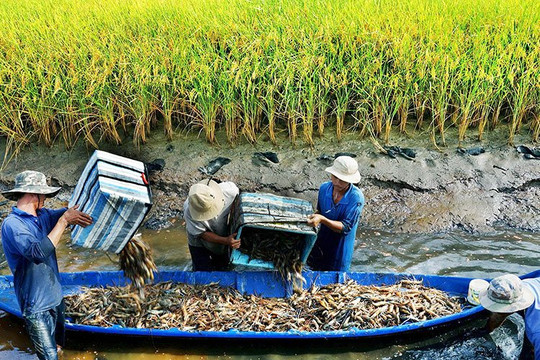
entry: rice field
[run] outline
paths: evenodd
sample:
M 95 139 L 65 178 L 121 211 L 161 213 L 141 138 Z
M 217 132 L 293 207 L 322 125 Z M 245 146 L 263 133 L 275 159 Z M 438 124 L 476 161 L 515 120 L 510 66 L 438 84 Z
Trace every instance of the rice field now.
M 131 138 L 137 145 L 146 142 L 150 131 L 163 131 L 169 138 L 184 130 L 199 132 L 209 143 L 216 143 L 216 132 L 223 131 L 229 142 L 289 139 L 313 145 L 319 136 L 330 133 L 339 140 L 346 131 L 388 143 L 396 130 L 405 133 L 420 132 L 438 146 L 446 145 L 447 129 L 455 128 L 459 144 L 468 138 L 481 138 L 488 129 L 506 127 L 510 144 L 517 133 L 530 134 L 532 142 L 540 139 L 540 13 L 537 0 L 327 0 L 189 0 L 4 0 L 0 2 L 0 136 L 7 138 L 8 151 L 15 153 L 30 141 L 51 145 L 62 141 L 68 149 L 80 140 L 96 148 L 103 141 L 118 143 Z

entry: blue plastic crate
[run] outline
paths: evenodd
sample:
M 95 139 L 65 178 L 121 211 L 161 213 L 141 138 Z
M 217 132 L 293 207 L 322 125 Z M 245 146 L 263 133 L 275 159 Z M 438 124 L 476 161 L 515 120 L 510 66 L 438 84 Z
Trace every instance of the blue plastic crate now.
M 275 231 L 282 232 L 284 236 L 294 236 L 303 235 L 304 239 L 304 245 L 302 250 L 301 261 L 305 263 L 315 242 L 317 234 L 316 229 L 307 224 L 307 217 L 314 211 L 310 202 L 300 199 L 263 193 L 241 193 L 233 205 L 230 217 L 231 231 L 237 233 L 237 238 L 242 238 L 242 233 L 248 229 L 251 231 Z M 250 259 L 248 255 L 243 253 L 239 250 L 233 249 L 231 256 L 231 262 L 236 265 L 272 269 L 274 268 L 274 264 L 270 262 L 257 259 Z
M 71 233 L 71 240 L 73 244 L 84 247 L 119 253 L 125 245 L 133 236 L 149 211 L 152 204 L 152 194 L 147 180 L 148 176 L 144 163 L 102 151 L 96 150 L 89 160 L 79 180 L 69 203 L 70 207 L 78 204 L 80 210 L 92 216 L 94 223 L 85 228 L 76 225 Z

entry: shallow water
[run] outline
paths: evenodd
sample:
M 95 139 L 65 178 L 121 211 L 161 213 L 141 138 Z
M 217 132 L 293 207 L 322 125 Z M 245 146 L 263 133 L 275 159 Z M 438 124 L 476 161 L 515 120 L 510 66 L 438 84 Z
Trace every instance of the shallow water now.
M 502 231 L 488 235 L 477 235 L 460 232 L 441 234 L 394 234 L 377 231 L 362 230 L 358 233 L 351 271 L 390 272 L 399 272 L 476 277 L 492 277 L 506 273 L 524 274 L 540 268 L 540 235 L 531 233 Z M 150 339 L 138 339 L 134 345 L 133 340 L 68 337 L 68 344 L 63 356 L 65 360 L 87 359 L 114 360 L 245 359 L 301 358 L 318 359 L 334 358 L 347 359 L 426 359 L 440 358 L 463 359 L 505 359 L 485 334 L 478 330 L 466 330 L 466 336 L 455 337 L 456 333 L 445 334 L 430 340 L 405 345 L 360 347 L 356 346 L 339 347 L 322 345 L 314 348 L 269 345 L 262 347 L 255 343 L 238 345 L 224 344 L 217 346 L 174 341 L 158 341 Z M 160 269 L 190 269 L 190 259 L 185 231 L 180 225 L 171 229 L 158 232 L 144 231 L 142 236 L 152 247 L 156 263 Z M 64 272 L 92 270 L 118 270 L 117 256 L 113 254 L 109 256 L 100 251 L 71 247 L 66 244 L 67 238 L 58 248 L 59 267 Z M 0 311 L 0 360 L 24 360 L 35 359 L 23 327 L 18 319 Z M 8 274 L 10 269 L 2 268 L 0 274 Z

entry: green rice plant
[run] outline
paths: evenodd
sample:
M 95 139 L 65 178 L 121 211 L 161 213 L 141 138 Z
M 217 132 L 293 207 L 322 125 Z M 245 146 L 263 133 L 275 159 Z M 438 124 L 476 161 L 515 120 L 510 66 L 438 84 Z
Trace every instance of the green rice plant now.
M 479 107 L 478 114 L 478 135 L 477 139 L 480 141 L 484 140 L 483 139 L 483 135 L 484 133 L 489 120 L 489 116 L 490 108 L 486 103 L 482 103 L 477 106 Z
M 274 82 L 270 82 L 267 86 L 265 86 L 262 92 L 261 99 L 262 104 L 264 112 L 266 115 L 268 126 L 268 135 L 270 140 L 273 144 L 277 144 L 276 133 L 276 118 L 277 114 L 276 95 L 276 85 Z
M 235 142 L 238 136 L 238 131 L 240 127 L 240 121 L 241 113 L 236 91 L 234 91 L 234 81 L 230 78 L 232 71 L 228 70 L 223 72 L 220 78 L 219 92 L 220 91 L 219 97 L 222 101 L 221 108 L 223 114 L 226 134 L 228 139 L 231 143 Z
M 150 132 L 151 128 L 151 123 L 154 119 L 155 113 L 155 109 L 153 104 L 144 97 L 144 93 L 138 96 L 134 96 L 131 101 L 129 110 L 131 111 L 134 120 L 133 121 L 134 126 L 133 139 L 134 144 L 138 146 L 145 143 L 147 141 L 147 137 Z M 207 139 L 208 141 L 212 143 L 212 139 Z
M 413 105 L 413 110 L 416 118 L 415 129 L 422 129 L 425 116 L 429 106 L 429 94 L 425 89 L 429 89 L 428 72 L 428 65 L 424 60 L 415 62 L 411 71 L 411 101 Z
M 476 97 L 479 90 L 478 86 L 478 82 L 473 80 L 471 85 L 463 88 L 468 90 L 463 93 L 460 93 L 458 99 L 459 118 L 458 127 L 458 146 L 460 146 L 465 138 L 466 132 L 469 127 L 476 109 L 475 108 L 480 105 Z
M 538 83 L 540 65 L 531 57 L 525 52 L 521 44 L 516 44 L 513 52 L 516 65 L 509 73 L 509 79 L 512 85 L 513 91 L 509 103 L 512 113 L 512 117 L 508 142 L 513 145 L 515 135 L 519 130 L 526 114 L 530 111 L 534 111 L 535 106 L 538 106 L 538 98 L 533 97 L 538 94 L 538 90 L 529 89 L 529 84 Z
M 398 112 L 401 102 L 396 101 L 396 98 L 393 99 L 393 94 L 392 87 L 388 87 L 380 92 L 379 97 L 380 102 L 387 105 L 381 108 L 382 117 L 382 121 L 384 125 L 383 139 L 385 144 L 389 144 L 390 140 L 390 135 L 392 128 L 394 118 Z
M 94 134 L 99 126 L 98 120 L 90 116 L 86 116 L 79 119 L 76 124 L 79 129 L 78 133 L 82 133 L 86 143 L 96 149 L 100 148 L 99 147 L 98 142 L 94 137 L 93 133 Z
M 239 84 L 240 94 L 240 100 L 242 108 L 243 124 L 242 133 L 250 143 L 255 143 L 257 140 L 257 134 L 260 128 L 261 107 L 260 103 L 261 93 L 257 77 L 259 76 L 259 71 L 257 67 L 254 67 L 251 72 L 246 72 L 241 84 Z
M 512 110 L 512 117 L 511 122 L 508 142 L 512 145 L 514 144 L 514 139 L 515 135 L 519 130 L 522 124 L 523 119 L 525 115 L 530 108 L 530 104 L 528 100 L 528 92 L 524 91 L 524 86 L 519 83 L 515 85 L 515 91 L 510 103 L 510 106 Z
M 445 69 L 441 74 L 432 69 L 431 75 L 433 83 L 430 96 L 432 97 L 431 104 L 431 111 L 433 115 L 432 122 L 430 126 L 432 142 L 436 145 L 436 131 L 438 131 L 440 138 L 440 143 L 444 146 L 446 146 L 445 132 L 446 132 L 446 124 L 448 117 L 448 110 L 451 100 L 450 95 L 454 90 L 454 85 L 455 78 L 451 74 L 452 68 L 450 63 L 447 58 L 441 60 L 440 66 Z
M 532 126 L 533 134 L 533 140 L 534 142 L 538 142 L 540 138 L 540 115 L 539 113 L 535 113 L 533 116 L 533 122 Z
M 168 74 L 170 73 L 164 68 L 157 77 L 156 83 L 153 87 L 157 97 L 158 105 L 156 108 L 156 112 L 160 113 L 163 118 L 163 126 L 164 132 L 168 140 L 172 140 L 174 131 L 173 124 L 173 117 L 177 110 L 179 94 L 173 89 L 173 83 Z
M 436 1 L 422 0 L 415 1 L 291 0 L 172 1 L 168 0 L 90 0 L 83 2 L 75 0 L 4 0 L 0 4 L 0 112 L 9 114 L 0 134 L 17 148 L 36 141 L 49 145 L 62 140 L 68 149 L 80 139 L 97 148 L 103 142 L 119 143 L 131 137 L 136 144 L 145 143 L 150 132 L 159 129 L 170 139 L 179 128 L 204 132 L 206 141 L 216 142 L 216 132 L 223 130 L 231 144 L 240 141 L 256 142 L 264 132 L 276 144 L 280 131 L 288 131 L 290 141 L 296 142 L 299 125 L 306 145 L 315 144 L 314 131 L 321 137 L 328 126 L 335 127 L 335 137 L 341 140 L 349 120 L 354 120 L 351 129 L 390 141 L 394 128 L 405 133 L 413 115 L 416 129 L 426 127 L 434 146 L 447 144 L 447 129 L 456 127 L 459 145 L 474 131 L 481 140 L 486 131 L 499 127 L 508 128 L 508 142 L 513 142 L 516 134 L 526 128 L 537 138 L 537 115 L 539 111 L 540 17 L 535 0 Z M 8 130 L 18 116 L 17 130 Z
M 402 95 L 402 96 L 394 98 L 395 103 L 396 101 L 397 107 L 397 111 L 399 119 L 399 128 L 400 132 L 405 133 L 406 133 L 407 120 L 408 120 L 410 104 L 409 101 L 409 97 L 405 96 Z
M 287 65 L 283 79 L 283 85 L 278 96 L 281 98 L 279 108 L 280 116 L 284 118 L 286 122 L 290 140 L 294 144 L 296 143 L 297 135 L 298 107 L 299 108 L 300 101 L 296 85 L 296 68 L 292 60 Z
M 335 102 L 334 109 L 336 120 L 336 136 L 338 140 L 342 139 L 345 117 L 347 113 L 350 100 L 351 90 L 349 81 L 347 71 L 343 71 L 336 76 L 336 87 L 334 90 L 335 98 Z
M 331 110 L 331 95 L 330 84 L 328 80 L 329 74 L 326 72 L 328 68 L 324 64 L 320 64 L 323 68 L 319 70 L 319 72 L 315 75 L 319 78 L 313 81 L 317 82 L 318 79 L 318 85 L 316 85 L 317 92 L 316 97 L 315 112 L 316 116 L 317 132 L 319 137 L 323 136 L 325 127 L 328 117 L 328 115 Z M 325 59 L 321 57 L 317 60 L 322 62 Z
M 400 48 L 401 49 L 395 50 L 399 53 L 394 55 L 397 59 L 403 59 L 395 65 L 400 71 L 394 71 L 395 75 L 394 80 L 390 82 L 393 88 L 393 101 L 397 109 L 399 127 L 400 133 L 405 133 L 409 116 L 409 112 L 414 98 L 414 83 L 412 64 L 416 63 L 413 54 L 406 52 Z M 400 46 L 405 46 L 407 49 L 413 46 L 409 41 Z
M 7 104 L 5 111 L 0 114 L 0 135 L 6 137 L 6 148 L 3 156 L 2 165 L 0 166 L 0 170 L 4 168 L 8 164 L 10 160 L 20 152 L 22 148 L 28 144 L 29 138 L 26 132 L 25 132 L 21 114 L 17 106 L 14 102 L 4 98 L 2 101 Z
M 504 101 L 505 91 L 505 87 L 500 83 L 504 80 L 495 78 L 492 74 L 492 68 L 496 63 L 486 56 L 487 60 L 485 66 L 481 71 L 482 83 L 476 107 L 479 114 L 478 127 L 478 139 L 479 141 L 483 140 L 483 136 L 486 129 L 490 127 L 493 129 L 498 120 Z
M 75 111 L 77 111 L 71 104 L 66 106 L 65 111 L 62 113 L 58 114 L 58 122 L 60 127 L 60 131 L 64 142 L 64 146 L 68 149 L 71 149 L 76 143 L 78 139 L 78 135 L 76 126 L 77 120 L 81 116 Z
M 317 108 L 318 85 L 313 78 L 313 68 L 307 64 L 312 63 L 313 59 L 304 59 L 308 62 L 303 67 L 305 70 L 300 73 L 300 80 L 298 85 L 300 108 L 300 116 L 302 121 L 304 140 L 306 144 L 312 147 L 314 145 L 313 136 L 315 116 Z
M 101 125 L 101 130 L 104 136 L 110 141 L 117 144 L 120 144 L 122 140 L 118 132 L 117 127 L 117 120 L 115 116 L 113 105 L 113 98 L 108 96 L 103 96 L 104 103 L 100 103 L 96 104 L 98 107 L 96 113 L 100 114 L 100 118 L 99 122 Z
M 217 100 L 218 92 L 210 74 L 210 67 L 203 63 L 198 65 L 199 76 L 194 79 L 194 88 L 192 93 L 194 96 L 189 100 L 195 104 L 200 116 L 199 121 L 207 141 L 212 144 L 216 142 L 215 132 L 216 130 L 216 118 L 219 109 Z

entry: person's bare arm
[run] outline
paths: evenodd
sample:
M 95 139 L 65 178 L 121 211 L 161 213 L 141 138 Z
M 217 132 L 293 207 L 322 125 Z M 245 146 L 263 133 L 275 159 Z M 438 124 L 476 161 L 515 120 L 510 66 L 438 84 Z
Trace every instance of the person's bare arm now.
M 343 231 L 343 223 L 340 221 L 335 220 L 331 220 L 318 213 L 316 213 L 308 216 L 308 220 L 307 221 L 308 225 L 313 226 L 311 227 L 316 227 L 320 224 L 322 224 L 326 226 L 335 232 L 340 233 Z
M 241 239 L 235 239 L 237 233 L 232 234 L 226 237 L 220 236 L 212 232 L 207 231 L 200 235 L 200 237 L 204 240 L 213 243 L 215 243 L 229 246 L 234 249 L 238 249 L 239 248 L 241 243 Z
M 486 326 L 488 331 L 491 332 L 501 325 L 509 314 L 510 313 L 491 313 L 488 319 Z
M 93 221 L 91 217 L 87 214 L 77 210 L 78 204 L 67 210 L 59 219 L 55 226 L 48 235 L 48 237 L 56 248 L 63 233 L 68 225 L 79 225 L 83 227 L 90 225 Z

